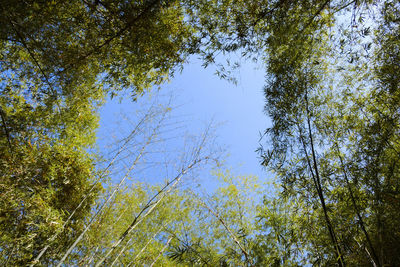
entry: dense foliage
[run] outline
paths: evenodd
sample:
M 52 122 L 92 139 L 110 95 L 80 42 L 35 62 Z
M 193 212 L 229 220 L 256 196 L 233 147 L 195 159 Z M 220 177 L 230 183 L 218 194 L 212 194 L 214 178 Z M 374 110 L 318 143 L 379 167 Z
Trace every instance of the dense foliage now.
M 400 4 L 394 0 L 329 1 L 325 0 L 304 1 L 158 0 L 136 1 L 83 0 L 61 1 L 0 1 L 0 175 L 0 265 L 117 265 L 208 266 L 300 266 L 305 265 L 332 266 L 396 266 L 400 264 L 400 179 L 399 174 L 400 134 Z M 127 185 L 126 181 L 160 131 L 169 107 L 163 107 L 155 113 L 151 109 L 121 143 L 114 157 L 104 166 L 99 155 L 93 152 L 98 124 L 97 110 L 108 97 L 112 98 L 122 91 L 129 91 L 133 100 L 171 78 L 184 64 L 190 55 L 200 56 L 206 66 L 217 62 L 219 55 L 236 52 L 265 66 L 265 111 L 273 123 L 265 132 L 259 151 L 262 164 L 275 175 L 276 189 L 271 192 L 261 192 L 253 176 L 239 177 L 224 172 L 216 174 L 225 184 L 210 197 L 177 185 L 198 164 L 210 161 L 211 156 L 204 152 L 206 137 L 184 157 L 185 161 L 175 169 L 176 175 L 159 186 L 135 182 Z M 118 158 L 131 158 L 127 173 L 117 185 L 110 168 Z M 234 80 L 231 70 L 238 64 L 219 65 L 217 73 L 223 78 Z M 141 139 L 130 148 L 135 152 L 123 154 L 127 143 Z M 263 197 L 262 203 L 253 202 L 256 196 Z

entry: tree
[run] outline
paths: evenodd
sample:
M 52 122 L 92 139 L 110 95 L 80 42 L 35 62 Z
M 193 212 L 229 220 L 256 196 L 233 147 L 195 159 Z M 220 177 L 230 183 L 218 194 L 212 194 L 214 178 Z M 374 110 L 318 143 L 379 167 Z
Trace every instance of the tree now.
M 0 253 L 4 264 L 25 264 L 42 255 L 36 244 L 47 243 L 45 249 L 52 247 L 42 264 L 97 260 L 96 264 L 133 259 L 132 251 L 140 253 L 132 239 L 138 237 L 158 239 L 151 257 L 141 259 L 152 266 L 159 260 L 169 265 L 173 260 L 188 264 L 251 264 L 294 265 L 298 264 L 382 266 L 399 264 L 399 186 L 398 182 L 399 84 L 399 4 L 395 1 L 284 1 L 216 1 L 212 0 L 190 1 L 77 1 L 28 2 L 3 1 L 0 5 L 1 18 L 0 43 L 1 58 L 0 75 L 1 155 L 1 205 L 2 231 L 8 233 L 1 238 Z M 122 212 L 119 208 L 109 209 L 103 218 L 104 209 L 118 203 L 136 203 L 141 201 L 131 194 L 119 195 L 117 187 L 96 209 L 91 204 L 101 190 L 95 169 L 95 156 L 87 151 L 94 142 L 97 119 L 96 110 L 107 94 L 114 96 L 122 89 L 130 89 L 134 98 L 153 86 L 166 81 L 185 61 L 188 55 L 199 54 L 206 65 L 214 63 L 219 54 L 236 51 L 247 57 L 262 61 L 266 68 L 266 112 L 272 120 L 272 127 L 266 131 L 270 149 L 260 149 L 263 164 L 274 171 L 282 188 L 276 200 L 265 199 L 264 206 L 259 207 L 259 221 L 257 225 L 240 217 L 244 204 L 242 193 L 250 189 L 232 186 L 210 201 L 196 197 L 188 202 L 178 202 L 175 206 L 188 208 L 183 215 L 190 217 L 194 206 L 203 218 L 194 229 L 204 231 L 207 235 L 174 231 L 164 231 L 161 236 L 154 228 L 164 224 L 148 221 L 151 227 L 146 234 L 138 232 L 139 222 L 150 220 L 150 213 L 158 211 L 171 192 L 169 182 L 144 204 L 122 229 L 114 226 L 118 239 L 96 240 L 95 226 L 104 231 L 102 220 L 113 222 L 115 212 Z M 222 65 L 219 76 L 228 78 L 229 70 Z M 165 213 L 178 212 L 164 206 Z M 81 259 L 82 252 L 91 256 Z
M 388 1 L 373 10 L 368 3 L 353 3 L 351 20 L 334 26 L 335 16 L 330 15 L 331 7 L 324 6 L 320 11 L 320 19 L 295 37 L 282 25 L 270 38 L 271 42 L 267 44 L 269 57 L 267 63 L 266 110 L 273 120 L 273 126 L 266 132 L 271 138 L 272 149 L 263 153 L 264 163 L 276 172 L 282 183 L 283 195 L 312 207 L 300 209 L 301 214 L 311 219 L 304 241 L 308 243 L 309 260 L 316 257 L 319 264 L 358 265 L 370 265 L 375 266 L 396 265 L 399 261 L 392 249 L 397 250 L 399 244 L 391 238 L 397 233 L 390 225 L 399 223 L 397 216 L 390 211 L 397 208 L 397 186 L 392 183 L 396 181 L 397 151 L 397 109 L 396 92 L 398 88 L 395 51 L 399 47 L 394 38 L 398 35 L 398 4 Z M 379 11 L 381 20 L 369 18 L 363 10 Z M 369 36 L 373 27 L 377 27 L 374 37 Z M 387 229 L 394 235 L 385 235 Z M 302 27 L 289 24 L 293 29 Z
M 285 195 L 276 196 L 276 192 L 266 196 L 265 194 L 262 204 L 257 206 L 257 217 L 255 221 L 256 231 L 254 231 L 254 246 L 252 250 L 252 254 L 256 266 L 303 266 L 310 263 L 314 264 L 318 263 L 319 258 L 323 251 L 314 251 L 313 243 L 315 238 L 317 238 L 318 225 L 315 216 L 312 211 L 312 207 L 308 207 L 304 201 L 293 197 Z M 274 190 L 281 192 L 281 185 L 274 183 Z M 314 232 L 307 231 L 310 228 L 315 228 Z
M 51 247 L 42 263 L 49 264 L 82 229 L 84 220 L 90 213 L 93 202 L 101 188 L 100 184 L 93 184 L 98 178 L 95 168 L 95 155 L 86 151 L 94 144 L 98 118 L 96 111 L 107 92 L 116 92 L 121 87 L 133 87 L 132 95 L 141 94 L 143 89 L 162 82 L 184 60 L 190 29 L 184 25 L 183 16 L 178 2 L 152 1 L 134 3 L 106 1 L 97 2 L 78 1 L 26 2 L 4 1 L 0 4 L 1 20 L 0 44 L 1 58 L 0 76 L 1 82 L 0 91 L 1 131 L 1 175 L 1 204 L 2 232 L 8 233 L 1 238 L 1 257 L 5 264 L 25 265 L 40 254 L 41 246 Z M 58 240 L 51 240 L 56 235 Z
M 251 236 L 254 232 L 254 221 L 255 212 L 252 208 L 258 186 L 257 178 L 252 176 L 234 176 L 228 171 L 214 174 L 220 179 L 224 186 L 220 188 L 211 197 L 202 197 L 195 193 L 191 189 L 177 188 L 169 192 L 151 213 L 127 235 L 125 239 L 107 256 L 106 263 L 111 266 L 122 264 L 130 266 L 156 263 L 165 266 L 185 266 L 189 265 L 212 266 L 220 264 L 247 266 L 251 263 L 250 253 L 247 263 L 243 251 L 250 252 L 253 244 Z M 98 264 L 105 255 L 104 251 L 109 251 L 118 237 L 122 236 L 131 223 L 141 212 L 147 199 L 160 190 L 161 186 L 152 186 L 141 183 L 134 183 L 118 191 L 111 203 L 97 219 L 67 263 L 69 265 Z
M 188 222 L 184 232 L 175 234 L 179 237 L 168 252 L 168 256 L 176 262 L 184 265 L 205 266 L 252 266 L 254 263 L 252 252 L 254 246 L 253 237 L 255 230 L 255 209 L 253 208 L 257 203 L 257 198 L 262 188 L 258 181 L 257 177 L 249 175 L 237 176 L 228 171 L 217 171 L 214 175 L 220 181 L 220 185 L 214 194 L 202 196 L 197 193 L 191 192 L 185 192 L 193 206 L 190 215 L 191 220 Z
M 185 24 L 180 3 L 176 1 L 155 1 L 125 1 L 85 1 L 19 2 L 2 2 L 2 31 L 1 35 L 3 55 L 2 70 L 11 69 L 23 76 L 45 85 L 41 90 L 56 97 L 62 97 L 74 93 L 76 86 L 85 83 L 88 89 L 94 86 L 100 80 L 103 86 L 115 91 L 121 88 L 133 87 L 132 94 L 140 94 L 143 89 L 164 81 L 177 65 L 183 62 L 189 46 L 191 28 Z
M 94 168 L 94 157 L 84 150 L 88 143 L 85 139 L 90 139 L 93 129 L 89 123 L 96 124 L 96 120 L 89 114 L 84 114 L 85 110 L 80 110 L 83 114 L 75 124 L 66 124 L 54 118 L 53 114 L 44 108 L 30 105 L 23 96 L 17 94 L 13 91 L 4 90 L 0 96 L 0 105 L 2 121 L 2 132 L 0 142 L 2 149 L 0 155 L 1 183 L 0 212 L 2 236 L 0 242 L 2 264 L 19 265 L 26 265 L 38 252 L 38 248 L 47 242 L 49 238 L 55 234 L 60 233 L 58 238 L 53 242 L 53 248 L 49 253 L 49 258 L 55 257 L 62 246 L 80 230 L 86 217 L 90 213 L 91 205 L 102 187 L 99 183 L 92 185 L 97 174 Z M 81 198 L 88 194 L 87 201 L 76 213 L 67 230 L 61 233 L 63 229 L 63 224 L 69 215 L 77 206 Z M 59 123 L 65 127 L 60 128 Z M 91 187 L 95 188 L 88 192 Z M 86 123 L 86 127 L 81 126 Z

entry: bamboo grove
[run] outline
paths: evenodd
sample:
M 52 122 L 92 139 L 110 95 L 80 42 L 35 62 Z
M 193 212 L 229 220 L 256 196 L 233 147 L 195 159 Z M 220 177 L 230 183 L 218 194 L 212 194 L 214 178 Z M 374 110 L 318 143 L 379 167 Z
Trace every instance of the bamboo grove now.
M 349 0 L 272 0 L 181 0 L 114 0 L 28 1 L 2 0 L 0 4 L 0 131 L 0 266 L 381 266 L 398 266 L 400 262 L 400 140 L 400 5 L 399 1 Z M 213 143 L 211 125 L 191 141 L 173 163 L 169 161 L 158 185 L 135 181 L 135 174 L 146 169 L 163 141 L 160 135 L 176 127 L 171 101 L 166 105 L 154 102 L 132 119 L 126 136 L 114 143 L 107 156 L 96 152 L 96 134 L 99 124 L 98 110 L 107 100 L 128 95 L 135 102 L 149 92 L 162 91 L 163 84 L 184 68 L 191 56 L 200 57 L 204 66 L 217 65 L 220 78 L 235 81 L 231 69 L 235 64 L 222 65 L 218 61 L 220 54 L 229 57 L 232 52 L 261 65 L 265 71 L 265 113 L 272 122 L 262 135 L 258 152 L 260 164 L 271 173 L 268 181 L 276 186 L 263 187 L 257 177 L 236 175 L 219 166 L 220 153 Z M 215 177 L 222 185 L 213 193 L 203 194 L 193 186 L 198 168 L 213 165 Z

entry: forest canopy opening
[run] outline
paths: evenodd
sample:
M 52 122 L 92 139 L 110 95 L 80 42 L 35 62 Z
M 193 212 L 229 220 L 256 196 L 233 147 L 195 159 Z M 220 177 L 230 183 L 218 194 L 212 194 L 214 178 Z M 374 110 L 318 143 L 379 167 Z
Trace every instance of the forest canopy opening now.
M 400 5 L 398 1 L 346 0 L 331 1 L 327 0 L 302 1 L 160 0 L 132 1 L 125 0 L 5 1 L 0 2 L 0 114 L 1 118 L 0 151 L 0 261 L 2 266 L 74 266 L 79 265 L 218 266 L 396 266 L 400 264 L 400 179 L 399 175 L 400 91 Z M 241 57 L 259 62 L 265 67 L 265 112 L 272 124 L 263 134 L 258 151 L 261 165 L 272 173 L 276 189 L 269 193 L 253 175 L 241 176 L 227 171 L 220 162 L 221 152 L 213 141 L 211 125 L 188 141 L 176 160 L 158 162 L 168 165 L 159 185 L 142 183 L 132 178 L 143 162 L 160 160 L 153 152 L 162 141 L 162 131 L 174 129 L 171 105 L 153 105 L 135 118 L 127 135 L 110 150 L 110 157 L 102 157 L 95 149 L 99 117 L 98 110 L 108 99 L 127 94 L 135 102 L 147 92 L 162 90 L 163 85 L 184 67 L 189 57 L 198 56 L 204 66 L 217 65 L 217 76 L 235 82 L 236 61 L 219 65 L 218 57 L 232 52 L 241 53 Z M 203 194 L 186 181 L 197 178 L 196 167 L 212 167 L 222 184 L 214 193 Z M 263 197 L 263 203 L 256 203 L 253 196 Z

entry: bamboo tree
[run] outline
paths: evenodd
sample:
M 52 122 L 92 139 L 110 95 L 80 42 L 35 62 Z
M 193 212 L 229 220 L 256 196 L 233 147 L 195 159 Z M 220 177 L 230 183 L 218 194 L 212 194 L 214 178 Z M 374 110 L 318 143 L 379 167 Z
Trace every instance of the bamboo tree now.
M 135 127 L 131 132 L 126 138 L 122 145 L 105 168 L 101 172 L 94 182 L 92 186 L 84 196 L 83 198 L 71 213 L 63 224 L 61 228 L 61 233 L 68 224 L 75 214 L 81 207 L 85 202 L 90 194 L 96 187 L 98 183 L 102 181 L 102 180 L 106 175 L 108 171 L 114 164 L 119 156 L 126 148 L 129 143 L 135 136 L 139 130 L 143 123 L 144 123 L 148 120 L 150 116 L 154 116 L 149 111 L 154 107 L 152 106 L 146 113 L 144 117 L 139 121 Z M 60 233 L 59 231 L 47 240 L 49 244 L 44 247 L 30 265 L 31 267 L 38 263 L 40 259 L 44 254 L 49 247 L 52 242 L 57 238 Z
M 239 248 L 243 254 L 245 259 L 245 262 L 250 265 L 251 265 L 251 263 L 249 257 L 249 253 L 247 252 L 239 241 L 235 234 L 234 234 L 225 221 L 218 213 L 218 212 L 214 210 L 208 205 L 204 202 L 199 199 L 198 200 L 202 206 L 204 206 L 212 215 L 216 217 L 216 218 L 223 226 L 230 236 L 230 237 L 234 243 L 236 243 Z
M 101 206 L 92 217 L 82 232 L 74 242 L 68 249 L 63 256 L 57 266 L 61 266 L 62 264 L 75 247 L 81 240 L 85 234 L 89 229 L 95 220 L 95 219 L 104 209 L 107 205 L 110 200 L 113 199 L 114 196 L 121 186 L 125 181 L 129 175 L 131 171 L 135 168 L 137 164 L 143 155 L 147 146 L 150 144 L 157 132 L 165 116 L 165 114 L 164 114 L 158 123 L 154 128 L 152 133 L 147 139 L 145 143 L 141 148 L 139 152 L 133 162 L 130 166 L 125 175 L 120 181 L 119 183 L 114 189 L 109 196 Z
M 153 197 L 151 197 L 145 205 L 135 217 L 132 222 L 126 230 L 105 254 L 96 264 L 95 267 L 99 266 L 105 262 L 107 257 L 124 241 L 128 234 L 130 234 L 143 220 L 145 218 L 155 209 L 167 194 L 171 192 L 184 175 L 200 162 L 205 159 L 201 159 L 197 158 L 192 162 L 188 166 L 181 170 L 179 174 L 169 182 L 166 183 L 164 187 L 159 190 Z
M 309 163 L 310 170 L 316 187 L 323 211 L 325 219 L 329 232 L 334 248 L 335 246 L 335 251 L 339 267 L 340 266 L 345 266 L 345 264 L 339 243 L 333 226 L 329 216 L 325 201 L 325 198 L 323 193 L 323 189 L 321 185 L 321 179 L 319 174 L 317 161 L 316 154 L 314 146 L 313 136 L 311 128 L 310 113 L 307 92 L 307 88 L 306 90 L 305 96 L 306 120 L 307 126 L 310 143 L 312 159 L 313 169 L 311 167 L 310 161 L 307 155 L 306 156 Z M 305 146 L 304 142 L 302 146 Z M 305 150 L 306 152 L 306 147 Z M 315 171 L 315 176 L 314 174 Z
M 165 250 L 169 245 L 169 244 L 173 238 L 171 235 L 167 241 L 165 245 L 157 256 L 155 260 L 154 260 L 150 266 L 150 267 L 154 266 L 154 265 L 157 261 L 161 255 L 162 255 Z

